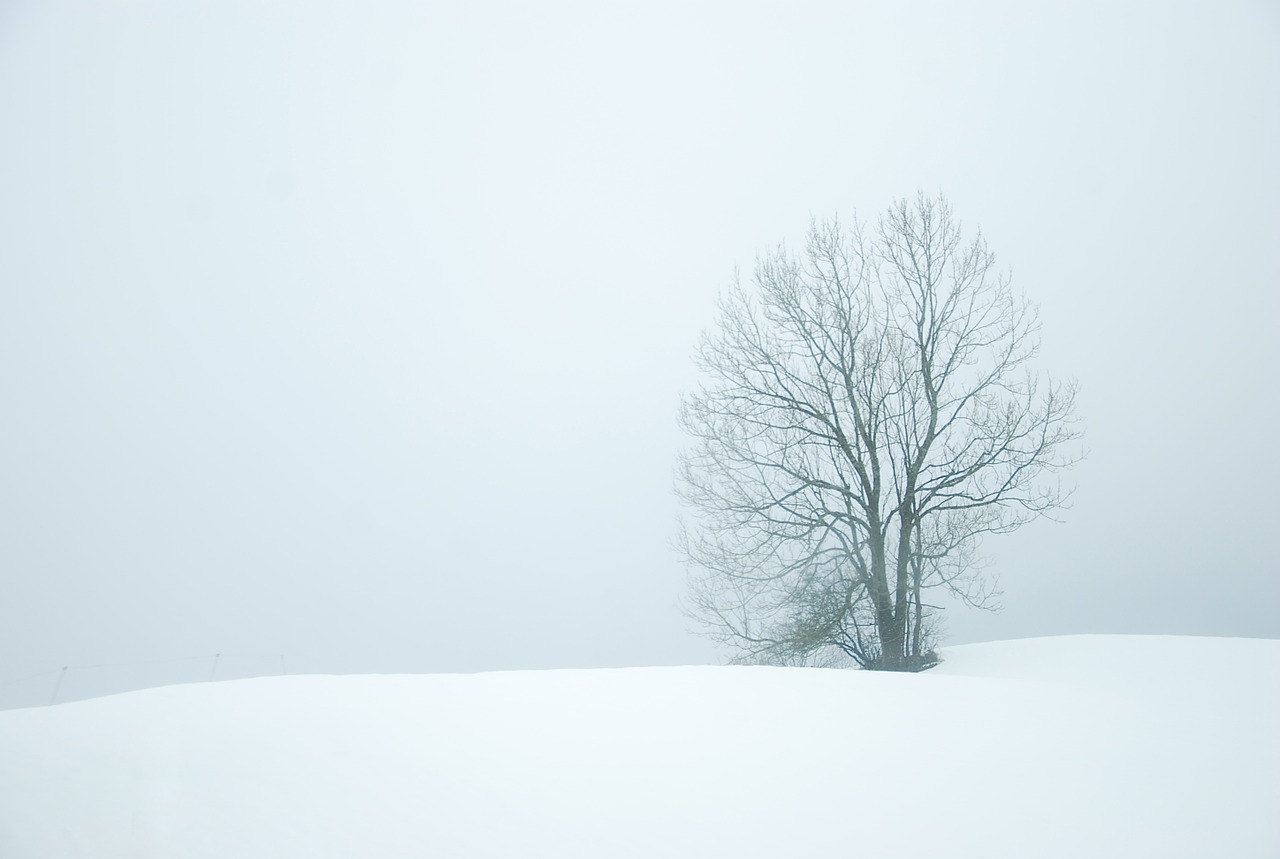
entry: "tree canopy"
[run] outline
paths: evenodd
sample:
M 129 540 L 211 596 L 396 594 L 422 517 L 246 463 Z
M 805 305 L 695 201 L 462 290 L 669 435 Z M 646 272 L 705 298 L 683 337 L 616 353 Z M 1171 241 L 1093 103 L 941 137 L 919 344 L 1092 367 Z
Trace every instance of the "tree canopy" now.
M 736 647 L 742 660 L 794 663 L 849 659 L 864 667 L 900 669 L 927 666 L 936 607 L 923 598 L 928 589 L 944 588 L 972 606 L 992 607 L 997 592 L 978 551 L 983 536 L 1008 532 L 1062 505 L 1067 495 L 1053 474 L 1078 458 L 1074 383 L 1057 381 L 1031 367 L 1039 347 L 1038 311 L 1011 284 L 980 232 L 967 239 L 947 200 L 922 194 L 893 204 L 875 223 L 813 222 L 801 254 L 779 247 L 759 257 L 749 287 L 736 280 L 720 301 L 718 326 L 704 337 L 695 358 L 705 381 L 683 400 L 680 423 L 692 440 L 678 464 L 679 490 L 691 513 L 682 524 L 679 545 L 691 566 L 692 612 L 713 636 Z

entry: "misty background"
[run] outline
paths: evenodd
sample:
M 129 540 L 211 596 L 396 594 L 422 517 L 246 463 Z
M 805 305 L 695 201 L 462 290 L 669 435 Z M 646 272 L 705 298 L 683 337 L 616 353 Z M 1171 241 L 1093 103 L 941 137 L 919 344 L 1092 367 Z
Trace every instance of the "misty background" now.
M 1018 287 L 1042 308 L 1045 369 L 1079 381 L 1089 457 L 1066 478 L 1078 486 L 1072 510 L 984 545 L 1005 590 L 1003 614 L 953 610 L 944 615 L 944 644 L 1083 631 L 1280 637 L 1280 579 L 1275 558 L 1280 282 L 1280 11 L 1273 2 L 1165 3 L 540 4 L 47 2 L 0 1 L 0 707 L 47 703 L 60 666 L 113 665 L 67 673 L 64 699 L 169 681 L 218 677 L 301 672 L 417 672 L 672 664 L 720 660 L 679 611 L 685 574 L 670 544 L 678 508 L 671 486 L 679 395 L 698 381 L 690 358 L 721 289 L 771 244 L 801 241 L 811 217 L 876 215 L 896 197 L 943 191 L 968 227 L 980 227 Z

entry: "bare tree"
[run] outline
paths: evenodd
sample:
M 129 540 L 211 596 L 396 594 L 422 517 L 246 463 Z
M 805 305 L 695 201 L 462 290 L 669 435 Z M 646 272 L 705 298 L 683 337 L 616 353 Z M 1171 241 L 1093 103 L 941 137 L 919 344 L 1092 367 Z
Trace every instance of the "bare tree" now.
M 1028 366 L 1040 346 L 1037 311 L 1013 289 L 980 234 L 967 241 L 946 200 L 923 195 L 895 203 L 873 227 L 814 222 L 802 255 L 779 248 L 757 260 L 753 290 L 737 281 L 721 300 L 718 329 L 703 338 L 696 360 L 707 380 L 681 404 L 681 425 L 695 440 L 679 459 L 680 493 L 694 515 L 682 525 L 679 544 L 691 565 L 692 610 L 711 635 L 740 648 L 742 661 L 819 664 L 847 658 L 866 668 L 917 669 L 929 664 L 936 607 L 924 601 L 925 591 L 942 587 L 972 606 L 991 607 L 996 593 L 976 551 L 983 535 L 1008 532 L 1064 503 L 1064 495 L 1052 473 L 1072 463 L 1079 432 L 1074 412 L 1074 384 L 1053 381 Z

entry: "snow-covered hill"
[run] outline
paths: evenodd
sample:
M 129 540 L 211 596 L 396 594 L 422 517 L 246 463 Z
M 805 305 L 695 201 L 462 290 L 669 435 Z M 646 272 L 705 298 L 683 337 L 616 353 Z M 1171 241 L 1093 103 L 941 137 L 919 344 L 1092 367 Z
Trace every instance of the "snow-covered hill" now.
M 1280 640 L 1083 636 L 951 647 L 942 666 L 919 676 L 801 669 L 703 667 L 410 676 L 299 676 L 168 687 L 45 708 L 0 712 L 0 855 L 6 859 L 433 857 L 918 857 L 1276 857 L 1280 843 Z

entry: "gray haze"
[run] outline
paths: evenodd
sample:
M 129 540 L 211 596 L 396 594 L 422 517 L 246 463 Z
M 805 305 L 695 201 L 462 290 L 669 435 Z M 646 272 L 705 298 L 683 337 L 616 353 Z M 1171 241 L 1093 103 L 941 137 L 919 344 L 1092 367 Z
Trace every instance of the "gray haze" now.
M 766 245 L 801 238 L 811 216 L 875 214 L 897 196 L 943 190 L 1043 310 L 1045 368 L 1080 379 L 1090 458 L 1071 475 L 1079 490 L 1063 520 L 985 544 L 1006 589 L 1004 614 L 948 613 L 949 642 L 1087 631 L 1280 636 L 1280 580 L 1275 559 L 1280 273 L 1280 14 L 1274 3 L 918 4 L 553 4 L 49 2 L 0 2 L 0 684 L 0 707 L 48 701 L 52 678 L 9 682 L 61 666 L 227 655 L 218 676 L 277 671 L 283 653 L 290 672 L 437 671 L 703 662 L 719 658 L 679 613 L 684 574 L 671 548 L 677 398 L 697 380 L 689 357 L 720 289 Z M 210 676 L 209 659 L 70 672 L 65 697 Z

